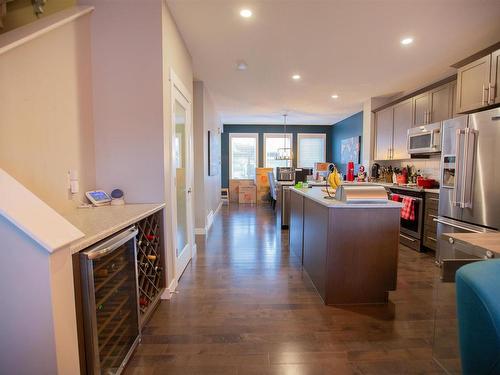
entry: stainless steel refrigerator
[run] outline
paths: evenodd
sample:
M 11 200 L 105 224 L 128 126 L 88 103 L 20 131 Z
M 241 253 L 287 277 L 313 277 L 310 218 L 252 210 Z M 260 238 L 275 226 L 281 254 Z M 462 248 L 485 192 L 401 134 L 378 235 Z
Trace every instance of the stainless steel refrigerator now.
M 437 260 L 441 265 L 449 261 L 464 259 L 485 258 L 485 254 L 463 252 L 441 238 L 442 233 L 479 233 L 489 231 L 498 231 L 500 227 L 500 171 L 498 163 L 500 163 L 500 107 L 444 121 L 442 133 L 441 178 L 440 198 L 438 216 L 438 242 Z

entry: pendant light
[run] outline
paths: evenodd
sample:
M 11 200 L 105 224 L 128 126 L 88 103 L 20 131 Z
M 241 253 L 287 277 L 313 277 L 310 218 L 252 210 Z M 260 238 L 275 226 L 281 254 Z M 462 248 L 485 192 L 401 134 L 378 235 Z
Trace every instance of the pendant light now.
M 284 134 L 283 132 L 284 147 L 282 148 L 278 148 L 276 156 L 276 160 L 284 160 L 288 161 L 293 159 L 293 152 L 291 147 L 291 143 L 287 148 L 287 135 L 286 131 L 287 123 L 287 115 L 288 117 L 287 113 L 283 114 L 284 122 Z

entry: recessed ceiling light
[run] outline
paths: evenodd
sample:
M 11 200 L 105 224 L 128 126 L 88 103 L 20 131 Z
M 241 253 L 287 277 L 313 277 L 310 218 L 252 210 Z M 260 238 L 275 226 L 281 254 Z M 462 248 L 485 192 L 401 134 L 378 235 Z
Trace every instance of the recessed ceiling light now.
M 240 11 L 240 15 L 245 18 L 248 18 L 252 16 L 252 11 L 249 9 L 243 9 Z
M 237 70 L 242 71 L 246 70 L 248 68 L 248 64 L 244 61 L 238 61 L 236 66 Z
M 408 45 L 412 43 L 413 43 L 413 38 L 409 37 L 405 38 L 404 37 L 401 41 L 401 44 L 404 45 Z
M 334 99 L 337 99 L 339 96 L 336 94 L 334 94 L 330 96 Z
M 301 76 L 298 74 L 294 74 L 293 76 L 292 74 L 292 79 L 295 80 L 300 80 Z

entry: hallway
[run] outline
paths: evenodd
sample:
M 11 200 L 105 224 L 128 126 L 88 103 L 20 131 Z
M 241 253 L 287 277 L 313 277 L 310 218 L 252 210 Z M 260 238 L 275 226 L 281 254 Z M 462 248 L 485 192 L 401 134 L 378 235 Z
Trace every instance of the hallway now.
M 433 286 L 438 274 L 432 257 L 402 247 L 399 261 L 398 290 L 390 294 L 390 305 L 335 308 L 324 306 L 306 274 L 301 270 L 299 259 L 289 255 L 287 232 L 282 232 L 276 224 L 272 210 L 266 206 L 224 205 L 217 216 L 205 243 L 202 236 L 197 238 L 198 253 L 179 281 L 178 292 L 170 301 L 163 301 L 143 331 L 142 340 L 126 369 L 125 374 L 298 374 L 441 374 L 442 370 L 432 361 L 432 344 L 435 291 Z

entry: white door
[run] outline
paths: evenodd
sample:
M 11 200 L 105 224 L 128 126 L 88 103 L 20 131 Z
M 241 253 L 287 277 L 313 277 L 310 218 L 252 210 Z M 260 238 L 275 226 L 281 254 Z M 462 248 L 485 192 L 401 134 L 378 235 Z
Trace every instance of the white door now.
M 176 279 L 179 279 L 192 257 L 194 240 L 193 229 L 192 192 L 192 137 L 191 104 L 187 98 L 189 94 L 183 92 L 183 86 L 177 80 L 174 74 L 172 74 L 172 137 L 173 163 L 172 167 L 173 175 L 173 192 L 172 196 L 173 204 L 173 233 L 175 248 L 175 265 Z

